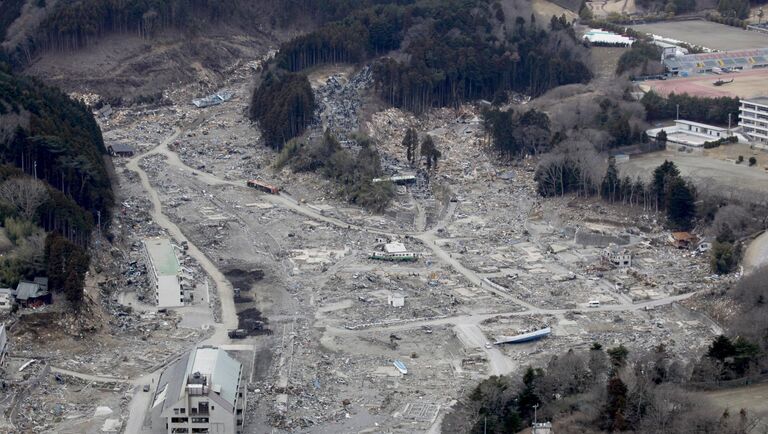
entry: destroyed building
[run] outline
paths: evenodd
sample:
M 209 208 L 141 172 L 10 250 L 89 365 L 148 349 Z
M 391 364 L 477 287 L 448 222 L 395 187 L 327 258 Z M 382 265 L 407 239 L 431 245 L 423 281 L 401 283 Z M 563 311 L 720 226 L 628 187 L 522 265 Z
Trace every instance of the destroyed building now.
M 116 143 L 108 145 L 107 150 L 111 156 L 116 157 L 132 157 L 135 153 L 135 149 L 131 146 L 127 144 L 121 143 Z
M 10 312 L 13 308 L 15 302 L 13 295 L 13 290 L 9 288 L 0 288 L 0 313 L 5 313 Z
M 400 242 L 390 242 L 379 246 L 370 254 L 370 258 L 373 259 L 393 261 L 414 261 L 418 259 L 418 253 L 407 250 L 404 244 Z
M 222 91 L 206 97 L 193 100 L 193 104 L 198 108 L 206 108 L 212 106 L 218 105 L 224 102 L 228 101 L 234 96 L 234 92 L 228 91 Z
M 679 249 L 689 249 L 696 246 L 698 242 L 698 237 L 688 232 L 672 232 L 669 237 L 669 242 L 675 247 Z
M 52 298 L 50 293 L 48 290 L 48 278 L 35 278 L 33 282 L 25 281 L 20 281 L 15 292 L 15 301 L 22 307 L 38 307 L 52 302 Z
M 618 246 L 611 244 L 603 250 L 602 255 L 602 259 L 606 262 L 614 266 L 619 267 L 632 267 L 632 254 L 629 250 L 620 248 Z
M 155 291 L 155 302 L 159 308 L 179 307 L 184 305 L 184 299 L 180 276 L 181 268 L 174 249 L 169 240 L 164 238 L 144 239 L 144 250 L 145 258 L 149 265 L 149 270 L 148 274 L 152 285 Z
M 152 433 L 206 432 L 217 433 L 241 433 L 243 428 L 243 410 L 246 406 L 246 390 L 242 380 L 242 364 L 220 349 L 213 347 L 201 347 L 187 353 L 164 370 L 159 379 L 152 399 L 151 410 Z

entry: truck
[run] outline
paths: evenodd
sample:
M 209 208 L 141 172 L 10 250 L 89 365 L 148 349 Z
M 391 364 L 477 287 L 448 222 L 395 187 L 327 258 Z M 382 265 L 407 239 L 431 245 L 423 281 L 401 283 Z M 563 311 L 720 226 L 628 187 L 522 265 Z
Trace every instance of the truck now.
M 247 180 L 247 186 L 261 191 L 267 193 L 275 195 L 279 195 L 279 188 L 273 185 L 263 182 L 259 180 Z
M 244 329 L 236 329 L 232 330 L 228 330 L 228 337 L 231 339 L 241 339 L 246 338 L 248 334 L 246 330 Z

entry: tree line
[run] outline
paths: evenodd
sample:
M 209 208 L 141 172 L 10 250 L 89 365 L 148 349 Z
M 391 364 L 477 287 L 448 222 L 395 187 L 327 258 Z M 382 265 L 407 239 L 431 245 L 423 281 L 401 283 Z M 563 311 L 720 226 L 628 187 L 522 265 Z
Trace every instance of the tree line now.
M 85 276 L 90 260 L 86 250 L 95 221 L 99 213 L 107 226 L 114 198 L 104 159 L 106 152 L 100 130 L 88 108 L 80 102 L 72 100 L 59 90 L 48 87 L 36 80 L 10 74 L 7 68 L 0 68 L 0 139 L 0 220 L 11 237 L 14 249 L 0 260 L 0 279 L 4 285 L 13 286 L 20 280 L 48 274 L 51 291 L 64 293 L 74 306 L 80 306 Z
M 287 73 L 280 71 L 273 72 L 269 70 L 261 83 L 254 91 L 250 107 L 250 118 L 259 122 L 266 144 L 276 149 L 282 149 L 283 145 L 291 139 L 302 134 L 311 123 L 317 106 L 312 89 L 306 75 L 299 73 Z
M 438 2 L 430 0 L 417 0 L 412 2 L 393 2 L 356 10 L 344 19 L 327 24 L 316 31 L 294 39 L 282 45 L 275 63 L 282 68 L 295 72 L 323 63 L 336 62 L 358 63 L 378 57 L 393 50 L 401 50 L 408 60 L 386 57 L 376 62 L 374 69 L 378 94 L 389 104 L 417 112 L 436 106 L 448 106 L 475 99 L 492 99 L 496 94 L 512 90 L 538 95 L 551 88 L 563 84 L 588 82 L 593 75 L 581 58 L 580 45 L 571 26 L 564 17 L 553 19 L 546 30 L 538 25 L 532 15 L 529 21 L 522 17 L 507 18 L 498 3 L 487 0 L 449 0 Z M 409 31 L 419 24 L 419 32 Z
M 652 91 L 644 95 L 641 101 L 646 110 L 647 118 L 649 122 L 664 120 L 676 119 L 679 106 L 679 118 L 692 121 L 717 125 L 728 125 L 730 115 L 732 124 L 735 125 L 738 121 L 740 103 L 737 97 L 718 97 L 712 98 L 692 96 L 685 94 L 670 94 L 665 98 Z
M 647 183 L 638 178 L 634 180 L 628 177 L 621 178 L 613 160 L 609 161 L 601 177 L 597 171 L 602 157 L 584 147 L 572 147 L 569 151 L 551 155 L 543 159 L 536 170 L 535 177 L 539 194 L 545 197 L 561 196 L 572 192 L 583 197 L 596 196 L 609 202 L 641 207 L 646 210 L 666 213 L 668 225 L 674 229 L 687 230 L 692 229 L 696 213 L 696 192 L 695 187 L 681 177 L 679 171 L 673 162 L 666 161 L 654 170 L 651 180 Z
M 102 35 L 113 32 L 135 33 L 145 37 L 153 35 L 157 31 L 171 27 L 188 30 L 194 23 L 209 24 L 236 15 L 241 8 L 237 0 L 68 0 L 58 2 L 40 25 L 40 46 L 46 49 L 68 50 L 80 48 L 89 44 Z
M 588 350 L 570 350 L 563 354 L 556 355 L 542 368 L 528 367 L 521 376 L 494 376 L 481 382 L 457 403 L 443 421 L 443 433 L 504 433 L 517 432 L 530 425 L 536 413 L 538 421 L 552 420 L 554 432 L 596 432 L 679 433 L 686 432 L 748 434 L 759 421 L 744 410 L 723 411 L 689 393 L 684 387 L 691 381 L 690 366 L 682 361 L 662 342 L 650 350 L 631 353 L 623 344 L 607 349 L 597 342 Z M 729 340 L 717 339 L 709 348 L 703 359 L 743 354 L 744 348 L 734 349 Z
M 9 139 L 0 144 L 0 157 L 5 162 L 21 169 L 24 173 L 45 181 L 61 194 L 52 194 L 54 203 L 49 207 L 43 220 L 46 229 L 60 231 L 71 240 L 85 245 L 93 222 L 100 212 L 104 222 L 108 222 L 114 199 L 110 180 L 103 158 L 106 152 L 100 129 L 88 108 L 81 102 L 72 100 L 60 90 L 46 86 L 37 80 L 0 72 L 0 116 L 23 114 L 30 116 L 28 124 L 17 126 L 12 132 Z M 82 208 L 78 211 L 65 204 L 69 199 Z

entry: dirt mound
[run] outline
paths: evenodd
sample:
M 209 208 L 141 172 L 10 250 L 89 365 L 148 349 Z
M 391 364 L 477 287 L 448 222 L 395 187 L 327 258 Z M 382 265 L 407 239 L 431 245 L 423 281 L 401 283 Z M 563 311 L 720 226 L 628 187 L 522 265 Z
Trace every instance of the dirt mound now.
M 229 281 L 230 281 L 234 288 L 238 288 L 242 291 L 246 291 L 250 290 L 252 285 L 260 281 L 264 278 L 264 272 L 260 269 L 254 269 L 246 270 L 239 268 L 231 268 L 223 272 Z
M 238 328 L 246 330 L 249 336 L 265 335 L 269 335 L 273 333 L 270 329 L 267 328 L 268 320 L 257 308 L 249 308 L 238 313 Z

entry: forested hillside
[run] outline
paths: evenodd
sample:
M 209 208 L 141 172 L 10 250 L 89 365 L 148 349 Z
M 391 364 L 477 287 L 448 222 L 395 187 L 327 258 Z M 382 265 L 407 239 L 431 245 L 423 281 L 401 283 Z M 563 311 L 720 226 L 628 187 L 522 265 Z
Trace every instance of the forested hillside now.
M 295 39 L 282 46 L 277 62 L 281 68 L 296 72 L 318 64 L 342 62 L 359 63 L 398 49 L 408 56 L 406 61 L 387 56 L 377 64 L 376 71 L 379 93 L 389 104 L 415 111 L 422 111 L 428 107 L 453 105 L 463 101 L 481 98 L 490 99 L 500 92 L 511 90 L 538 95 L 558 85 L 590 81 L 591 73 L 582 61 L 584 52 L 580 51 L 572 27 L 563 19 L 555 19 L 541 27 L 533 17 L 506 17 L 500 3 L 486 0 L 463 1 L 459 0 L 421 0 L 408 5 L 381 5 L 364 9 L 341 21 L 330 23 L 316 31 Z
M 103 157 L 105 150 L 100 130 L 89 110 L 82 103 L 72 100 L 60 91 L 33 79 L 14 75 L 0 65 L 0 95 L 0 221 L 3 235 L 10 240 L 12 247 L 0 259 L 0 284 L 13 287 L 22 279 L 31 279 L 37 276 L 48 276 L 50 288 L 55 292 L 61 292 L 77 308 L 82 300 L 84 281 L 90 259 L 86 249 L 97 213 L 101 213 L 104 222 L 108 222 L 110 210 L 114 200 L 109 178 Z
M 39 223 L 47 230 L 57 230 L 73 241 L 83 244 L 87 241 L 96 213 L 101 212 L 106 222 L 113 199 L 110 182 L 103 158 L 105 150 L 100 130 L 90 112 L 82 103 L 74 101 L 57 89 L 50 88 L 35 80 L 0 71 L 0 120 L 4 133 L 0 134 L 0 157 L 2 161 L 18 168 L 24 173 L 45 181 L 54 189 L 47 202 L 40 208 Z
M 534 16 L 507 16 L 501 3 L 488 0 L 414 0 L 384 2 L 364 8 L 358 7 L 344 19 L 327 23 L 317 30 L 294 39 L 282 45 L 273 68 L 297 73 L 320 64 L 374 62 L 376 91 L 383 100 L 394 106 L 417 112 L 433 107 L 450 106 L 477 99 L 493 99 L 501 97 L 509 90 L 537 96 L 554 87 L 565 84 L 588 82 L 593 76 L 583 60 L 588 56 L 585 48 L 581 47 L 570 24 L 563 18 L 555 18 L 542 25 L 535 22 Z M 253 119 L 259 118 L 252 107 Z M 280 130 L 288 130 L 290 126 L 284 125 Z M 256 94 L 265 92 L 257 88 Z

